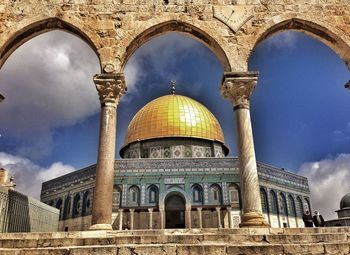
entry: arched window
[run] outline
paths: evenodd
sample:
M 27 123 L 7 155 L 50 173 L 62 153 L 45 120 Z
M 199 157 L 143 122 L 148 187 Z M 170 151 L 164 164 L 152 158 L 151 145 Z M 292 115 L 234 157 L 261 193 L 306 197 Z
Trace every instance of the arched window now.
M 202 205 L 203 201 L 203 192 L 202 187 L 198 184 L 196 184 L 192 186 L 192 202 L 195 203 L 201 203 Z
M 210 202 L 213 204 L 221 204 L 222 199 L 221 188 L 219 185 L 215 184 L 213 184 L 210 189 Z
M 140 193 L 140 191 L 138 187 L 137 186 L 133 186 L 129 188 L 129 204 L 133 206 L 135 206 L 139 205 Z
M 120 206 L 121 202 L 121 193 L 122 193 L 120 188 L 116 185 L 114 185 L 113 190 L 112 205 L 112 209 L 113 211 L 117 211 Z
M 304 198 L 304 210 L 306 210 L 306 209 L 310 211 L 311 213 L 311 210 L 309 200 L 308 198 Z
M 68 218 L 70 214 L 71 202 L 71 197 L 69 196 L 65 199 L 64 208 L 64 212 L 63 219 L 67 219 Z
M 302 201 L 300 197 L 298 195 L 297 199 L 296 208 L 297 206 L 296 210 L 297 210 L 298 217 L 302 217 L 304 212 L 303 209 Z
M 260 190 L 260 194 L 262 206 L 262 209 L 263 213 L 267 213 L 269 212 L 268 203 L 267 193 L 266 193 L 265 189 L 261 188 Z
M 91 198 L 90 193 L 91 195 L 90 191 L 86 191 L 84 194 L 83 199 L 82 216 L 85 216 L 89 214 L 91 210 L 90 207 L 91 209 Z
M 58 210 L 59 208 L 60 213 L 59 211 L 59 219 L 62 219 L 63 215 L 62 214 L 62 203 L 63 203 L 61 198 L 59 198 L 56 203 L 56 206 L 55 206 Z
M 276 193 L 272 190 L 270 191 L 271 205 L 271 212 L 275 214 L 278 214 L 278 203 Z
M 289 210 L 289 214 L 294 217 L 296 217 L 296 209 L 294 199 L 291 194 L 290 196 L 289 194 L 288 198 Z
M 231 184 L 228 186 L 228 190 L 229 200 L 231 204 L 239 204 L 240 200 L 239 195 L 239 189 L 236 184 Z
M 158 189 L 155 185 L 151 185 L 148 190 L 149 190 L 149 203 L 158 203 Z
M 78 192 L 74 197 L 73 204 L 72 217 L 74 218 L 79 216 L 80 212 L 80 195 Z
M 279 194 L 279 199 L 280 211 L 279 209 L 280 214 L 286 216 L 288 215 L 287 204 L 286 198 L 284 194 L 281 191 Z

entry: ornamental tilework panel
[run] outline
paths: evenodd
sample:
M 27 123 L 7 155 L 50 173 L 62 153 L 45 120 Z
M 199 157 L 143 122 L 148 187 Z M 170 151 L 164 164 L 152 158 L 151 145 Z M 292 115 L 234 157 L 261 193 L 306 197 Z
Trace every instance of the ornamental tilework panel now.
M 222 150 L 222 147 L 217 145 L 214 145 L 214 154 L 216 158 L 220 158 L 224 157 Z
M 228 196 L 227 188 L 227 184 L 226 182 L 222 182 L 221 186 L 222 184 L 223 199 L 223 203 L 229 203 Z
M 204 188 L 204 203 L 207 204 L 209 203 L 209 192 L 208 194 L 209 187 L 208 183 L 205 183 L 203 184 Z
M 196 158 L 200 158 L 204 157 L 204 148 L 199 146 L 195 146 L 191 147 L 193 148 L 193 157 Z
M 163 158 L 170 158 L 171 156 L 171 151 L 170 147 L 165 147 L 163 150 Z
M 143 184 L 141 186 L 141 205 L 144 205 L 145 203 L 146 190 L 146 186 L 147 185 Z
M 161 146 L 157 146 L 155 147 L 151 147 L 150 150 L 150 158 L 161 158 L 162 156 L 162 150 Z
M 182 156 L 182 146 L 173 146 L 172 149 L 172 157 L 175 158 L 181 158 Z
M 211 149 L 210 147 L 205 147 L 205 149 L 204 147 L 205 151 L 204 154 L 205 152 L 204 157 L 211 157 L 212 156 Z
M 124 184 L 122 186 L 122 206 L 126 206 L 127 204 L 127 194 L 128 194 L 127 190 L 127 186 L 128 185 Z

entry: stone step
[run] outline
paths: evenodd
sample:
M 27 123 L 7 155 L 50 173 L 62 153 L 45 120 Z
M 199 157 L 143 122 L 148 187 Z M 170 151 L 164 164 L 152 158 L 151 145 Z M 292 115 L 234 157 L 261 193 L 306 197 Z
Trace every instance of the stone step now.
M 258 234 L 262 235 L 275 234 L 307 234 L 330 233 L 328 234 L 337 233 L 350 233 L 350 227 L 326 227 L 324 228 L 245 228 L 223 229 L 186 229 L 144 230 L 126 230 L 120 231 L 116 230 L 112 231 L 84 231 L 62 232 L 47 232 L 25 233 L 0 233 L 0 239 L 26 239 L 31 238 L 35 239 L 56 238 L 86 238 L 98 236 L 103 237 L 120 236 L 124 236 L 161 235 L 172 235 L 176 234 L 180 235 L 201 234 L 205 235 L 208 234 L 222 234 L 245 235 Z
M 77 246 L 108 245 L 137 244 L 165 244 L 169 243 L 180 244 L 220 243 L 241 244 L 257 244 L 261 243 L 270 244 L 287 244 L 320 243 L 325 242 L 329 243 L 346 242 L 350 242 L 350 233 L 331 233 L 309 234 L 305 233 L 299 234 L 270 234 L 266 235 L 254 234 L 250 235 L 232 234 L 189 234 L 183 235 L 179 234 L 167 235 L 134 235 L 100 236 L 96 232 L 94 237 L 85 237 L 87 238 L 75 237 L 37 238 L 30 237 L 30 233 L 26 238 L 18 239 L 0 239 L 0 247 L 5 248 L 33 248 L 54 247 Z
M 16 249 L 0 248 L 0 254 L 3 255 L 108 255 L 112 254 L 115 255 L 191 255 L 229 255 L 278 255 L 316 255 L 323 254 L 346 255 L 350 254 L 350 242 L 342 242 L 337 244 L 331 243 L 305 244 L 266 244 L 242 245 L 220 244 L 215 243 L 211 244 L 164 244 L 120 245 L 107 245 L 85 246 L 65 247 L 51 248 L 53 247 L 44 248 L 30 249 L 26 248 L 22 249 Z

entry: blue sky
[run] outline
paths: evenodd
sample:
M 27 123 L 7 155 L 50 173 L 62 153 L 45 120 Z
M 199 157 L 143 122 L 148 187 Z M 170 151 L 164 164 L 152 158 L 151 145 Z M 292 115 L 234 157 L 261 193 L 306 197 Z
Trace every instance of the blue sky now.
M 350 179 L 350 91 L 343 87 L 350 78 L 349 70 L 338 56 L 325 45 L 309 36 L 298 32 L 283 32 L 263 41 L 254 51 L 249 62 L 249 70 L 260 71 L 258 86 L 252 95 L 251 112 L 257 160 L 307 176 L 317 189 L 311 192 L 327 191 L 332 185 L 341 184 L 333 196 L 339 197 L 350 189 L 344 181 Z M 99 69 L 98 61 L 93 51 L 82 40 L 63 32 L 49 32 L 33 39 L 19 48 L 8 60 L 0 71 L 0 90 L 7 98 L 0 104 L 0 114 L 2 121 L 0 128 L 0 165 L 9 169 L 17 176 L 17 183 L 21 184 L 23 191 L 36 195 L 40 189 L 40 181 L 95 163 L 98 140 L 99 114 L 98 98 L 91 78 Z M 127 126 L 134 114 L 149 101 L 170 92 L 170 79 L 177 79 L 177 93 L 192 97 L 205 105 L 217 117 L 223 128 L 226 143 L 230 148 L 230 155 L 236 155 L 234 120 L 232 106 L 220 96 L 219 87 L 223 70 L 218 60 L 210 50 L 200 43 L 184 35 L 171 33 L 152 40 L 139 49 L 129 61 L 125 72 L 129 90 L 118 107 L 118 121 L 117 152 L 123 143 Z M 316 205 L 322 208 L 321 198 L 315 197 Z M 30 175 L 33 180 L 28 183 Z M 35 190 L 30 190 L 34 184 Z

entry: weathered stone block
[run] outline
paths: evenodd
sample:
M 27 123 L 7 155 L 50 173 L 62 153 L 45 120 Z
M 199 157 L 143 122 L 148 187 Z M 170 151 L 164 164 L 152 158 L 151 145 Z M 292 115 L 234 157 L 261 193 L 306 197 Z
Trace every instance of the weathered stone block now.
M 302 255 L 306 254 L 311 255 L 315 255 L 324 254 L 325 252 L 324 245 L 322 244 L 291 244 L 289 245 L 283 245 L 285 255 Z
M 325 254 L 340 255 L 346 255 L 350 254 L 350 243 L 348 242 L 344 243 L 339 243 L 325 244 Z
M 260 245 L 256 244 L 254 245 L 238 245 L 234 246 L 228 245 L 227 248 L 227 254 L 242 255 L 247 255 L 245 254 L 254 255 L 272 255 L 272 254 L 276 255 L 280 255 L 284 254 L 283 251 L 283 247 L 279 245 Z
M 110 247 L 93 247 L 75 248 L 71 248 L 69 252 L 69 255 L 113 255 L 111 254 L 116 255 L 118 254 L 118 248 L 114 246 Z M 128 254 L 130 255 L 130 253 Z

